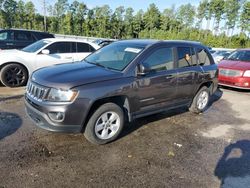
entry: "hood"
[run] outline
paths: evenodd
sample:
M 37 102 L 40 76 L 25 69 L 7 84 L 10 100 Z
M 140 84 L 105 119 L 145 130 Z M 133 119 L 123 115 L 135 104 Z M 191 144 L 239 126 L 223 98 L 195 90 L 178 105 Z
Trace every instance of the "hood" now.
M 96 82 L 103 81 L 120 78 L 122 77 L 122 73 L 103 68 L 92 64 L 87 63 L 83 61 L 81 62 L 70 63 L 64 64 L 56 65 L 49 67 L 43 68 L 36 71 L 32 74 L 32 81 L 45 86 L 63 89 L 69 89 L 77 86 L 91 83 Z
M 5 50 L 0 50 L 0 54 L 15 54 L 20 52 L 20 50 L 14 49 L 3 49 Z
M 223 60 L 219 63 L 218 67 L 219 65 L 219 68 L 226 68 L 240 70 L 250 70 L 250 62 L 240 61 L 224 60 Z

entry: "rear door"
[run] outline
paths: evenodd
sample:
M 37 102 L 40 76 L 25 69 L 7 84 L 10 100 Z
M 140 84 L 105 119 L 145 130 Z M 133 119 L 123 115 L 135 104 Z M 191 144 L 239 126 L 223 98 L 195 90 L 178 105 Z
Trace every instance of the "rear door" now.
M 48 50 L 49 50 L 49 54 L 42 54 L 42 51 L 41 51 L 37 54 L 36 61 L 37 68 L 39 68 L 57 64 L 68 63 L 73 62 L 75 58 L 75 43 L 73 42 L 55 42 L 44 48 Z
M 177 78 L 176 80 L 177 73 L 175 67 L 174 59 L 173 48 L 169 47 L 160 47 L 152 52 L 142 63 L 145 67 L 149 68 L 151 71 L 145 75 L 137 77 L 136 84 L 138 88 L 137 94 L 139 101 L 140 110 L 142 113 L 146 111 L 163 107 L 173 103 L 176 94 L 176 90 Z
M 31 36 L 31 32 L 23 31 L 18 31 L 18 30 L 16 31 L 15 29 L 14 34 L 14 44 L 16 49 L 20 49 L 25 47 L 31 44 L 35 41 L 32 35 Z
M 182 102 L 187 101 L 193 97 L 197 84 L 197 80 L 199 76 L 199 72 L 201 72 L 201 70 L 199 66 L 197 66 L 197 58 L 194 47 L 185 46 L 181 46 L 183 47 L 177 47 L 176 50 L 177 58 L 178 62 L 177 67 L 178 65 L 178 73 L 177 80 L 178 78 L 177 85 L 177 93 L 176 95 L 179 101 Z

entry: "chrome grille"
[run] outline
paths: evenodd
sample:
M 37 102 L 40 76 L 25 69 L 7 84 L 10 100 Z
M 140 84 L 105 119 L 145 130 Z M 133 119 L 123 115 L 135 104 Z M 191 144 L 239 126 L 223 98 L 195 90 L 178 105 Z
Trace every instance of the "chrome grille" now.
M 222 75 L 232 77 L 238 77 L 242 76 L 243 72 L 243 71 L 238 70 L 224 69 L 219 69 L 219 74 Z
M 32 82 L 28 82 L 27 86 L 26 87 L 26 94 L 30 97 L 36 100 L 41 101 L 47 96 L 49 90 L 50 89 L 43 86 L 38 85 Z

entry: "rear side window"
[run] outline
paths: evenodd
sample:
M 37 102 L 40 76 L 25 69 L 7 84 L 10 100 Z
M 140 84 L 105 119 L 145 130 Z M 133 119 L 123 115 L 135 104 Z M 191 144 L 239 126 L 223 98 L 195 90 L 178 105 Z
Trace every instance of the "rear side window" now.
M 199 63 L 199 65 L 203 66 L 206 65 L 210 65 L 211 63 L 206 51 L 205 50 L 201 48 L 197 48 L 196 50 L 197 52 Z
M 33 39 L 30 33 L 28 32 L 15 31 L 15 40 L 20 41 L 32 41 Z
M 92 52 L 96 50 L 90 45 L 86 43 L 77 43 L 77 52 L 84 52 L 82 53 L 86 52 L 89 53 L 87 52 Z
M 3 41 L 8 39 L 8 32 L 1 32 L 0 35 L 0 40 Z
M 179 68 L 183 67 L 187 67 L 192 66 L 192 55 L 191 48 L 189 47 L 179 47 L 177 48 L 178 60 L 178 66 Z
M 151 69 L 152 70 L 158 71 L 169 70 L 174 69 L 173 49 L 174 48 L 160 48 L 152 53 L 149 57 L 147 57 L 143 64 L 145 66 Z
M 3 31 L 1 32 L 0 33 L 0 41 L 9 40 L 14 40 L 14 32 L 12 31 Z
M 50 54 L 63 53 L 72 53 L 73 49 L 73 47 L 74 43 L 70 42 L 56 42 L 52 44 L 45 49 L 48 49 L 50 52 Z

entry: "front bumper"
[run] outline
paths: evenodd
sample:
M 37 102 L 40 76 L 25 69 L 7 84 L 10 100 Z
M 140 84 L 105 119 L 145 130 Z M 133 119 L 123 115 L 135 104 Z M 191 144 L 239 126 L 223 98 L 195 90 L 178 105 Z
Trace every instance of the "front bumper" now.
M 219 85 L 230 87 L 242 89 L 249 89 L 250 91 L 250 78 L 246 77 L 236 77 L 222 76 L 220 75 L 218 79 L 219 81 Z
M 58 123 L 51 120 L 47 114 L 47 113 L 41 110 L 34 107 L 27 97 L 25 97 L 25 103 L 26 111 L 30 118 L 34 121 L 37 126 L 43 129 L 50 131 L 57 132 L 74 133 L 78 133 L 82 131 L 82 125 L 84 125 L 80 123 L 75 125 L 76 124 L 70 125 L 72 124 L 66 124 L 63 122 Z M 82 116 L 79 116 L 79 119 L 81 119 Z M 68 114 L 69 117 L 70 114 Z M 71 112 L 67 112 L 69 113 Z

